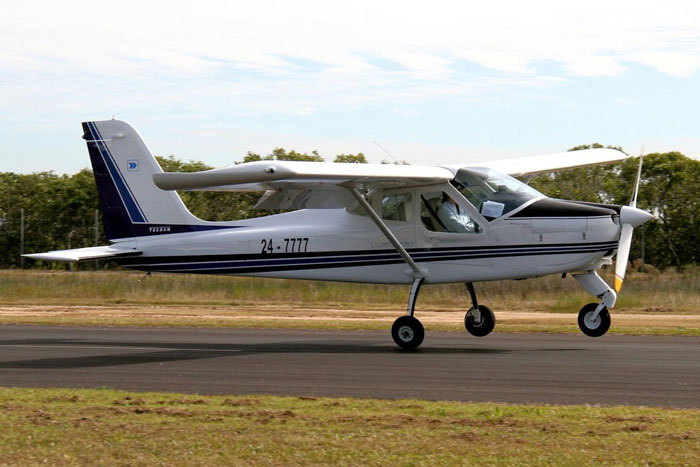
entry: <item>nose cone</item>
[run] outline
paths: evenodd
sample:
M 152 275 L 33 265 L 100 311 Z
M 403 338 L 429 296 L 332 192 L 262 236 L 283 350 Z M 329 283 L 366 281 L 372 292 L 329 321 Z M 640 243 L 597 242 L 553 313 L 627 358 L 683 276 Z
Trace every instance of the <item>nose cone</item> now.
M 636 227 L 645 223 L 652 219 L 654 216 L 646 211 L 628 206 L 622 206 L 620 214 L 620 220 L 621 224 L 629 224 Z

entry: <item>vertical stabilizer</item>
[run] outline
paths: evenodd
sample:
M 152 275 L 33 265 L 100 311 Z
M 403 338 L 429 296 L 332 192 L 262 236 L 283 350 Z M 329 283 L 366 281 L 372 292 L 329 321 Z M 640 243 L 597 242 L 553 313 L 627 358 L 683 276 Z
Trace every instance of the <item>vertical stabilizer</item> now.
M 160 234 L 193 231 L 207 224 L 191 215 L 176 192 L 160 190 L 153 182 L 153 174 L 163 171 L 135 129 L 125 122 L 117 120 L 106 121 L 82 122 L 84 137 L 87 143 L 101 204 L 106 235 L 110 240 Z

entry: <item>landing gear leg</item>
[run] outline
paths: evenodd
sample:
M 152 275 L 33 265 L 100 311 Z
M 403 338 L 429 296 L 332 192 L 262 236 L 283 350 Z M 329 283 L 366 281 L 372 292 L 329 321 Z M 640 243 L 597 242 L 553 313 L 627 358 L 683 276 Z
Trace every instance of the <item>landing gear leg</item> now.
M 466 330 L 475 337 L 483 337 L 491 333 L 495 326 L 495 316 L 491 309 L 483 305 L 478 304 L 476 293 L 472 283 L 470 282 L 465 284 L 473 306 L 466 312 L 464 321 Z
M 420 288 L 425 278 L 421 277 L 414 280 L 409 297 L 406 315 L 399 318 L 394 322 L 391 332 L 394 340 L 397 345 L 403 349 L 412 350 L 420 346 L 424 338 L 424 328 L 420 321 L 414 317 L 415 306 Z

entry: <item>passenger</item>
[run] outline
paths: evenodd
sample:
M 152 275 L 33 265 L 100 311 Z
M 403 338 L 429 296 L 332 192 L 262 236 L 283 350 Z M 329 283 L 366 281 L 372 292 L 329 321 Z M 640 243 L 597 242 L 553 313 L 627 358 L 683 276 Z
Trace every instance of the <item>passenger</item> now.
M 461 233 L 471 233 L 475 232 L 475 225 L 467 214 L 463 213 L 460 208 L 453 199 L 449 197 L 446 193 L 443 193 L 443 201 L 437 213 L 438 217 L 447 230 L 448 232 Z

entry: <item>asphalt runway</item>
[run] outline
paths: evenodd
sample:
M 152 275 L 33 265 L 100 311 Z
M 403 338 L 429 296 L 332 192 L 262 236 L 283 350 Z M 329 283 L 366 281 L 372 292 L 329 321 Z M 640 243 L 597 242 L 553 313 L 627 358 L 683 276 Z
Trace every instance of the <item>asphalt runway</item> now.
M 387 332 L 232 329 L 181 329 L 20 326 L 0 326 L 0 386 L 93 388 L 100 387 L 141 391 L 162 391 L 208 394 L 267 394 L 301 396 L 347 396 L 367 398 L 413 398 L 435 400 L 488 401 L 518 403 L 585 404 L 666 406 L 700 408 L 700 337 L 606 336 L 596 339 L 581 335 L 493 334 L 485 338 L 474 338 L 465 333 L 428 332 L 420 351 L 408 352 L 397 349 Z

